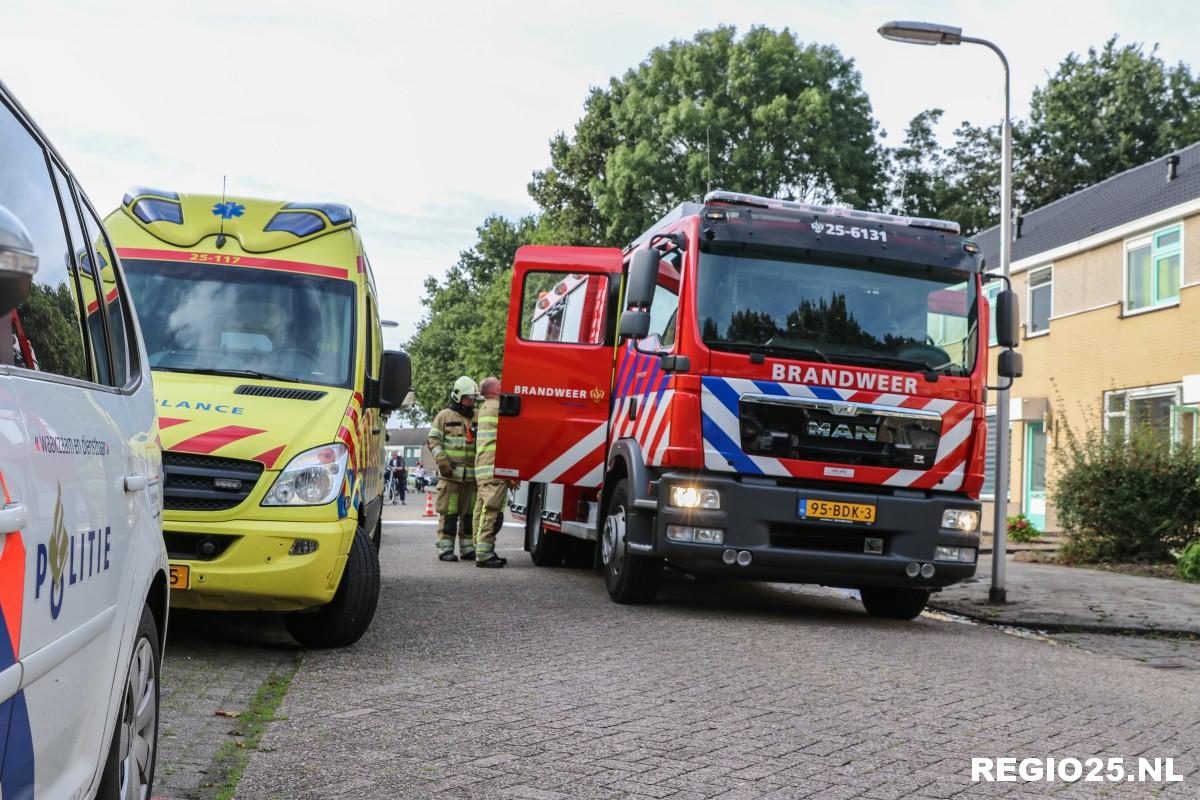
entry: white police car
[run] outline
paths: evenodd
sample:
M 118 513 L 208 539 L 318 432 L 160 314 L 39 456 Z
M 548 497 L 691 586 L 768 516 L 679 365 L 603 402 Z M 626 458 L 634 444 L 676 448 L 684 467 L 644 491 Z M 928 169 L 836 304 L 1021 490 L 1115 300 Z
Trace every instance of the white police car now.
M 161 458 L 149 370 L 122 276 L 97 215 L 43 135 L 0 82 L 0 335 L 0 420 L 0 612 L 0 796 L 4 798 L 147 798 L 151 791 L 157 743 L 159 669 L 168 609 L 167 562 L 161 534 Z

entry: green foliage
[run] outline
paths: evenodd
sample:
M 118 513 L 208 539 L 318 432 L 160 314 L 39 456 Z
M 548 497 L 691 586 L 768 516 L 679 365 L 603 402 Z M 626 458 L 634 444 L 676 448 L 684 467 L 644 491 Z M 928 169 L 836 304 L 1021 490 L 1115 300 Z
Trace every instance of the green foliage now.
M 1200 582 L 1200 539 L 1192 542 L 1179 558 L 1176 567 L 1178 575 L 1185 580 Z
M 1099 51 L 1090 47 L 1086 59 L 1072 52 L 1044 86 L 1034 90 L 1027 133 L 1021 140 L 1021 159 L 1023 166 L 1019 179 L 1025 208 L 1036 208 L 1200 139 L 1200 83 L 1184 63 L 1168 68 L 1153 48 L 1147 54 L 1140 43 L 1118 47 L 1115 35 Z
M 1135 430 L 1127 443 L 1092 429 L 1079 438 L 1068 429 L 1066 446 L 1058 449 L 1057 458 L 1061 465 L 1053 493 L 1059 520 L 1069 539 L 1063 554 L 1080 561 L 1100 561 L 1172 563 L 1175 554 L 1200 538 L 1200 455 L 1194 449 L 1175 447 L 1160 433 L 1144 429 Z
M 418 405 L 407 413 L 409 421 L 415 424 L 434 415 L 449 402 L 450 388 L 456 378 L 465 374 L 478 381 L 489 374 L 499 375 L 502 362 L 504 331 L 507 320 L 513 261 L 517 248 L 531 241 L 534 225 L 531 217 L 512 222 L 499 216 L 491 216 L 477 230 L 478 240 L 472 248 L 461 253 L 458 261 L 448 272 L 443 282 L 431 277 L 426 279 L 424 301 L 427 313 L 407 347 L 413 363 L 413 386 Z
M 816 201 L 841 201 L 865 208 L 882 200 L 882 151 L 875 139 L 876 125 L 855 64 L 830 46 L 800 44 L 791 32 L 755 27 L 739 40 L 733 27 L 722 27 L 654 49 L 646 60 L 606 87 L 592 89 L 573 137 L 560 134 L 551 141 L 551 167 L 535 174 L 529 191 L 543 210 L 541 225 L 547 237 L 559 243 L 624 245 L 679 202 L 699 198 L 710 187 Z
M 31 284 L 29 293 L 20 307 L 19 315 L 27 337 L 32 344 L 40 370 L 56 374 L 87 379 L 88 373 L 82 341 L 77 301 L 65 280 L 52 289 L 35 282 Z
M 1026 543 L 1034 541 L 1040 537 L 1042 532 L 1022 513 L 1007 518 L 1007 535 L 1010 540 L 1020 543 Z

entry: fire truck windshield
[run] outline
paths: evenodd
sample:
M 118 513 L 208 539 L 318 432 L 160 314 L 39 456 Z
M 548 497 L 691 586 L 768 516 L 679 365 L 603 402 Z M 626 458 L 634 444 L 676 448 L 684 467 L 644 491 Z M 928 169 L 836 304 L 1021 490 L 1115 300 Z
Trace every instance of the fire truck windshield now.
M 353 375 L 355 286 L 351 281 L 259 269 L 125 259 L 124 266 L 139 317 L 152 369 L 271 379 L 347 387 Z
M 911 371 L 934 371 L 953 376 L 966 376 L 974 370 L 978 327 L 973 275 L 966 272 L 915 265 L 902 267 L 813 263 L 771 253 L 740 250 L 701 253 L 699 265 L 697 315 L 703 340 L 712 349 L 740 352 L 756 352 L 811 361 L 843 363 Z

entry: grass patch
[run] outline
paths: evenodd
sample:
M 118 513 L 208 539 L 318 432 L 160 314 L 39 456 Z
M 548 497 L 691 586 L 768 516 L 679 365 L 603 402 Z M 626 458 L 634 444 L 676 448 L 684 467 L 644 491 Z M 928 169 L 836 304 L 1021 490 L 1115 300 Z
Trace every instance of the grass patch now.
M 234 722 L 229 741 L 224 744 L 214 756 L 208 771 L 210 778 L 202 795 L 206 800 L 232 800 L 252 753 L 258 751 L 262 736 L 268 723 L 280 718 L 276 713 L 300 665 L 301 653 L 297 652 L 292 662 L 277 669 L 264 681 L 255 694 L 246 710 Z

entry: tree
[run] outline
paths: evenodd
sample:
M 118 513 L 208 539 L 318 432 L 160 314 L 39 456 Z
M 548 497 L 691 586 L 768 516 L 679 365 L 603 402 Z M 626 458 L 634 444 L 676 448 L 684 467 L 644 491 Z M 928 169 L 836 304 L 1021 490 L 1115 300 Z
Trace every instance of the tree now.
M 1200 139 L 1200 82 L 1183 63 L 1168 68 L 1153 47 L 1147 55 L 1139 43 L 1119 47 L 1115 35 L 1099 51 L 1090 47 L 1085 59 L 1073 53 L 1064 60 L 1045 86 L 1034 90 L 1026 139 L 1022 144 L 1024 166 L 1019 177 L 1026 208 L 1036 208 Z
M 489 216 L 477 229 L 477 241 L 471 249 L 462 252 L 441 282 L 432 276 L 426 279 L 424 303 L 427 310 L 407 348 L 413 363 L 413 387 L 418 404 L 406 414 L 412 424 L 431 417 L 448 402 L 450 389 L 455 379 L 464 374 L 479 380 L 489 374 L 498 375 L 501 369 L 505 325 L 507 320 L 513 261 L 517 249 L 533 239 L 534 220 L 528 217 L 513 222 L 499 216 Z
M 935 135 L 934 128 L 940 121 L 944 110 L 935 108 L 924 111 L 914 117 L 908 124 L 903 144 L 891 151 L 891 206 L 896 213 L 913 216 L 934 217 L 941 213 L 947 194 L 945 157 Z
M 723 27 L 654 49 L 645 61 L 605 87 L 592 89 L 572 139 L 560 133 L 551 142 L 551 167 L 535 174 L 529 189 L 543 212 L 539 234 L 560 243 L 624 245 L 676 204 L 702 196 L 709 187 L 821 202 L 839 201 L 870 208 L 881 200 L 883 150 L 875 140 L 877 126 L 853 62 L 828 45 L 800 45 L 791 32 L 755 27 L 739 40 L 733 27 Z

